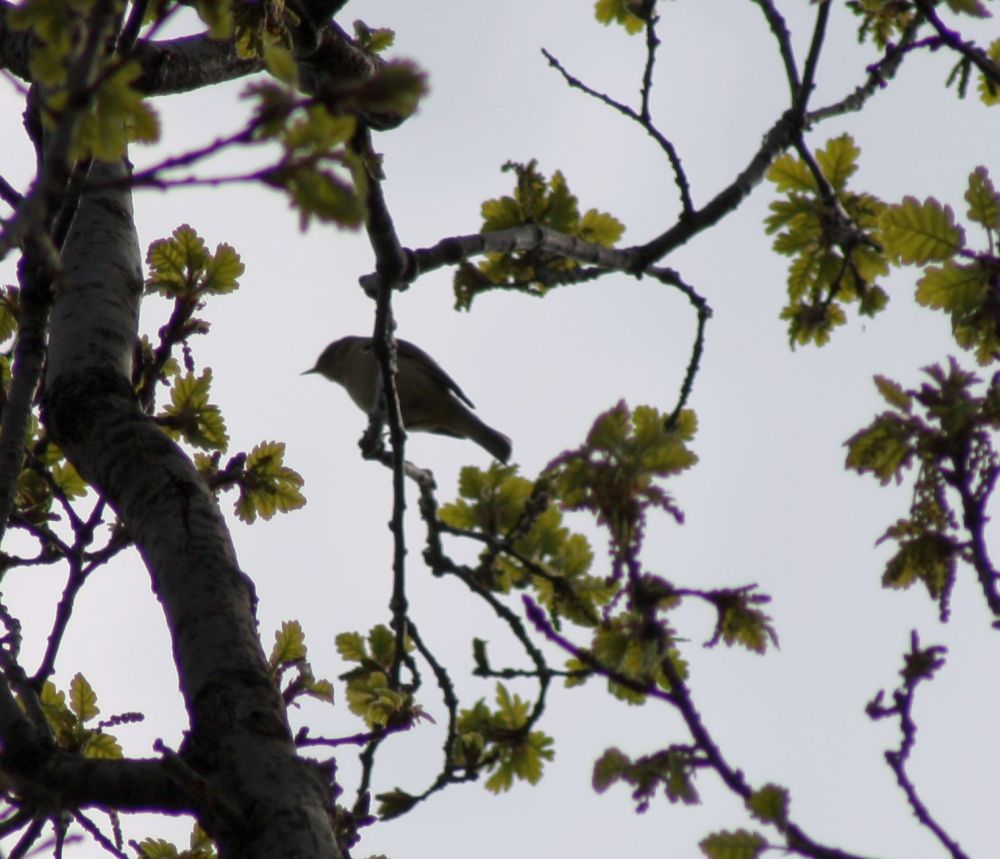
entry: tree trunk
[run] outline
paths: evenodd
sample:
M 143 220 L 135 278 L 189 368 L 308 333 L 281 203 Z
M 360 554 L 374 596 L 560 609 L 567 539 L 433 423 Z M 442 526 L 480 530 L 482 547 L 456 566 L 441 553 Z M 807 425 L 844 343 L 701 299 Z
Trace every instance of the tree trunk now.
M 138 408 L 130 379 L 142 287 L 141 262 L 129 191 L 105 186 L 86 192 L 63 251 L 64 277 L 53 302 L 45 393 L 46 419 L 53 438 L 82 475 L 117 511 L 145 562 L 171 634 L 180 686 L 190 719 L 190 731 L 182 747 L 178 789 L 186 792 L 201 824 L 217 842 L 222 857 L 340 857 L 333 834 L 331 789 L 315 766 L 296 756 L 280 694 L 271 678 L 257 632 L 252 584 L 239 568 L 226 525 L 213 496 L 185 454 Z M 96 184 L 127 175 L 125 164 L 94 164 L 89 178 Z

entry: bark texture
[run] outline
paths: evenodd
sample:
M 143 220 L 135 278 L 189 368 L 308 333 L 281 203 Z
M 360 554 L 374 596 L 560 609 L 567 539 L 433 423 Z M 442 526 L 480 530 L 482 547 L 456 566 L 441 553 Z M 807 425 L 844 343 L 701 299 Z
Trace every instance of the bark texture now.
M 141 290 L 140 254 L 128 192 L 108 186 L 84 196 L 63 253 L 65 276 L 53 303 L 45 397 L 47 421 L 54 438 L 83 476 L 114 506 L 142 555 L 169 626 L 180 684 L 192 726 L 182 752 L 200 822 L 217 841 L 222 857 L 340 857 L 332 832 L 329 789 L 316 768 L 296 756 L 280 695 L 272 682 L 257 632 L 252 584 L 240 570 L 227 528 L 214 498 L 185 454 L 138 408 L 130 380 Z M 125 165 L 94 164 L 91 177 L 98 182 L 122 176 Z

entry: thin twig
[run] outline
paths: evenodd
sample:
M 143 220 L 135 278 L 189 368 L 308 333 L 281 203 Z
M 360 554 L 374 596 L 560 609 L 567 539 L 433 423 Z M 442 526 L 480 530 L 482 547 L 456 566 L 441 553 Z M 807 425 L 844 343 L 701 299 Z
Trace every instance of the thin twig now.
M 606 666 L 588 650 L 578 647 L 556 631 L 548 621 L 540 607 L 530 597 L 524 596 L 523 600 L 530 620 L 544 636 L 602 676 L 630 690 L 668 703 L 677 710 L 706 761 L 728 788 L 745 802 L 750 801 L 753 791 L 744 773 L 730 764 L 707 729 L 684 681 L 669 657 L 659 663 L 670 687 L 666 690 L 660 689 L 654 682 L 637 680 Z M 790 851 L 816 859 L 862 859 L 855 854 L 822 845 L 809 838 L 796 824 L 786 821 L 771 821 L 784 834 Z
M 989 54 L 973 42 L 964 40 L 959 32 L 952 30 L 945 25 L 938 15 L 934 4 L 925 0 L 915 0 L 915 4 L 927 20 L 936 31 L 944 44 L 961 55 L 969 62 L 976 66 L 983 75 L 996 86 L 1000 86 L 1000 67 L 990 58 Z
M 899 718 L 900 744 L 897 749 L 886 751 L 885 758 L 918 821 L 932 832 L 954 859 L 970 859 L 967 855 L 934 818 L 920 797 L 914 784 L 907 771 L 907 765 L 915 748 L 917 725 L 912 714 L 916 690 L 921 682 L 931 679 L 944 664 L 945 648 L 940 646 L 920 647 L 918 634 L 915 630 L 911 632 L 911 649 L 904 659 L 903 682 L 893 693 L 893 704 L 890 708 L 881 703 L 885 694 L 881 692 L 866 707 L 867 715 L 874 720 L 890 717 Z
M 784 18 L 778 11 L 771 0 L 753 0 L 761 9 L 777 41 L 785 69 L 786 77 L 790 91 L 790 97 L 794 100 L 801 88 L 800 81 L 791 41 L 791 36 Z
M 882 58 L 867 68 L 868 79 L 848 95 L 838 101 L 824 107 L 808 112 L 806 116 L 807 125 L 812 125 L 827 119 L 850 112 L 860 111 L 871 97 L 885 87 L 888 81 L 894 78 L 906 56 L 915 44 L 916 35 L 924 22 L 922 16 L 915 16 L 904 31 L 898 44 L 888 46 Z
M 793 108 L 800 116 L 804 116 L 814 87 L 821 52 L 825 42 L 826 32 L 831 6 L 830 0 L 819 0 L 814 28 L 799 90 L 794 99 Z
M 542 52 L 549 64 L 559 72 L 570 87 L 578 89 L 640 125 L 657 143 L 667 156 L 672 168 L 681 199 L 683 218 L 694 209 L 689 183 L 678 153 L 672 142 L 656 128 L 648 113 L 648 106 L 645 100 L 648 95 L 644 88 L 642 109 L 638 111 L 585 84 L 581 80 L 570 74 L 556 57 L 543 48 Z M 651 72 L 652 64 L 651 58 L 647 63 L 647 69 Z
M 406 486 L 405 433 L 397 386 L 392 295 L 399 286 L 406 268 L 407 258 L 399 240 L 383 191 L 380 178 L 372 169 L 369 173 L 365 226 L 375 255 L 378 286 L 375 296 L 376 308 L 373 338 L 374 353 L 379 363 L 381 399 L 389 429 L 393 477 L 393 507 L 390 525 L 394 540 L 393 565 L 393 585 L 390 607 L 395 638 L 395 650 L 389 679 L 392 688 L 398 688 L 400 671 L 404 656 L 407 631 L 407 602 L 405 582 L 405 530 Z M 363 159 L 374 157 L 369 131 L 362 129 L 351 144 Z

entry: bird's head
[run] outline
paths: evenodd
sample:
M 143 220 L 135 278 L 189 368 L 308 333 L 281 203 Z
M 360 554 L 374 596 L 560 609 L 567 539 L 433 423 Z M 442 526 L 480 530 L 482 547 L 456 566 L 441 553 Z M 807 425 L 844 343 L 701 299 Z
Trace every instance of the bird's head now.
M 330 380 L 343 384 L 345 374 L 349 366 L 351 358 L 357 350 L 364 346 L 366 338 L 354 336 L 346 336 L 331 343 L 325 348 L 311 369 L 304 371 L 303 375 L 313 373 L 318 373 Z

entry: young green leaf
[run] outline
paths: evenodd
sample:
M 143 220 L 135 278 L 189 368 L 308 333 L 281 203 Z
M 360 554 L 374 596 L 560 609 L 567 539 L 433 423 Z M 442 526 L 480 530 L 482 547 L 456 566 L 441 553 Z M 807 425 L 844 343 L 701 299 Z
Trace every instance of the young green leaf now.
M 171 391 L 171 404 L 165 407 L 158 420 L 168 433 L 175 437 L 180 437 L 196 447 L 225 451 L 229 441 L 224 420 L 218 407 L 209 403 L 209 395 L 213 372 L 207 367 L 199 377 L 189 373 L 182 377 L 177 378 Z
M 236 504 L 237 515 L 248 524 L 253 522 L 258 515 L 268 521 L 277 513 L 285 513 L 303 507 L 307 501 L 301 491 L 304 481 L 298 473 L 284 464 L 285 444 L 280 442 L 263 442 L 254 447 L 246 459 L 243 473 L 238 480 L 240 491 Z
M 886 377 L 881 375 L 875 375 L 874 381 L 879 392 L 883 398 L 889 405 L 898 410 L 909 413 L 912 408 L 912 397 L 903 389 L 901 385 Z
M 778 191 L 782 193 L 797 192 L 809 194 L 817 190 L 815 178 L 804 161 L 789 153 L 784 153 L 776 159 L 766 173 L 767 180 L 775 184 Z
M 270 667 L 274 670 L 280 666 L 286 666 L 305 659 L 307 655 L 304 633 L 300 623 L 296 621 L 284 621 L 279 630 L 275 632 L 275 642 L 269 658 Z
M 367 657 L 367 653 L 364 640 L 360 633 L 354 632 L 346 632 L 338 634 L 335 638 L 335 645 L 342 658 L 348 661 L 356 662 L 360 662 Z
M 386 28 L 370 28 L 362 20 L 354 20 L 353 25 L 356 40 L 359 47 L 374 53 L 379 53 L 391 47 L 394 42 L 395 34 L 393 30 Z
M 753 792 L 747 802 L 748 807 L 754 817 L 764 823 L 775 823 L 781 826 L 786 822 L 789 804 L 789 797 L 787 789 L 774 784 L 767 784 L 762 788 Z
M 89 759 L 112 760 L 119 760 L 123 758 L 123 751 L 117 740 L 111 735 L 98 731 L 89 732 L 80 745 L 80 750 L 84 756 Z
M 942 204 L 932 197 L 922 202 L 908 195 L 901 204 L 887 207 L 883 213 L 880 222 L 883 243 L 887 252 L 904 264 L 918 264 L 949 259 L 965 246 L 964 231 L 961 226 L 955 224 L 954 213 L 950 206 Z
M 992 78 L 980 73 L 978 79 L 978 88 L 981 101 L 988 106 L 994 106 L 1000 103 L 1000 85 Z M 1000 39 L 997 39 L 992 42 L 987 50 L 988 55 L 995 65 L 1000 66 Z
M 20 310 L 20 293 L 18 287 L 9 285 L 0 289 L 0 343 L 5 342 L 16 332 Z
M 298 69 L 293 54 L 284 46 L 276 42 L 268 42 L 264 47 L 265 66 L 270 74 L 279 81 L 290 87 L 298 87 Z
M 592 783 L 594 790 L 598 793 L 603 793 L 611 786 L 620 780 L 632 763 L 629 757 L 616 748 L 610 748 L 596 761 L 593 768 Z
M 977 264 L 960 264 L 950 259 L 944 262 L 942 266 L 928 266 L 917 284 L 916 298 L 919 304 L 936 309 L 942 309 L 961 316 L 969 313 L 982 303 L 989 290 L 989 271 Z
M 97 706 L 97 695 L 81 673 L 77 673 L 70 682 L 69 708 L 82 724 L 90 721 L 100 714 L 100 710 Z
M 142 75 L 142 67 L 136 62 L 127 62 L 109 74 L 95 93 L 93 107 L 81 117 L 74 146 L 74 157 L 93 157 L 108 161 L 120 159 L 124 155 L 128 143 L 132 141 L 151 143 L 159 140 L 159 122 L 156 113 L 139 90 L 132 88 L 132 84 Z
M 626 32 L 631 35 L 641 32 L 645 26 L 645 22 L 632 12 L 629 0 L 598 0 L 595 4 L 595 17 L 597 21 L 607 26 L 613 23 L 623 26 Z
M 849 178 L 857 169 L 857 160 L 860 153 L 860 149 L 849 134 L 844 134 L 838 137 L 830 139 L 824 147 L 816 152 L 816 158 L 821 170 L 836 192 L 844 191 Z
M 970 174 L 968 188 L 964 196 L 969 208 L 967 214 L 970 219 L 993 231 L 1000 230 L 1000 197 L 991 179 L 987 167 L 980 166 Z
M 892 413 L 887 413 L 878 417 L 866 428 L 853 435 L 847 442 L 848 452 L 845 466 L 860 473 L 871 472 L 884 486 L 894 479 L 898 484 L 902 479 L 902 472 L 909 467 L 915 452 L 911 442 L 915 431 L 909 422 Z
M 735 831 L 723 831 L 711 834 L 700 842 L 699 846 L 708 859 L 757 859 L 769 846 L 767 840 L 761 835 L 740 829 Z

